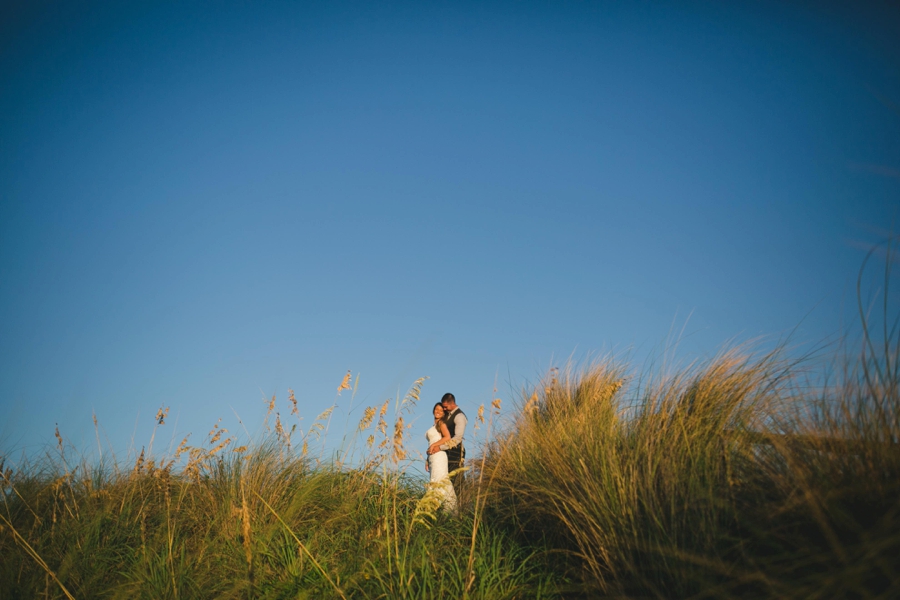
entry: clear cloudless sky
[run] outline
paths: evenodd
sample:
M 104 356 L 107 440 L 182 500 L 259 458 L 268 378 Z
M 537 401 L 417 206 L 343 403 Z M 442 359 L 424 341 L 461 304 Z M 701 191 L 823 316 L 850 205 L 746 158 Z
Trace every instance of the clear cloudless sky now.
M 296 390 L 305 429 L 335 398 L 336 387 L 348 369 L 361 376 L 356 408 L 402 394 L 418 376 L 429 376 L 411 433 L 420 440 L 432 403 L 449 390 L 470 413 L 491 397 L 495 382 L 504 401 L 555 363 L 612 351 L 642 362 L 676 332 L 685 359 L 709 357 L 730 340 L 790 338 L 801 346 L 835 338 L 853 315 L 856 273 L 868 247 L 896 229 L 900 200 L 900 14 L 895 3 L 753 2 L 356 2 L 18 2 L 0 7 L 0 448 L 9 455 L 52 447 L 54 426 L 76 446 L 89 452 L 94 440 L 92 412 L 118 456 L 148 443 L 157 408 L 172 407 L 155 444 L 192 432 L 198 442 L 218 418 L 232 431 L 258 432 L 270 396 L 289 425 L 287 389 Z M 350 396 L 343 392 L 333 427 L 342 430 Z

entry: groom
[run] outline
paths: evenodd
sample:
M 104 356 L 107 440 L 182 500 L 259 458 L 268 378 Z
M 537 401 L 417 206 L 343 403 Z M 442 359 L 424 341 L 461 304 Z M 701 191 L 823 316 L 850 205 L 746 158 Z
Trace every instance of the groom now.
M 464 466 L 465 450 L 463 443 L 463 439 L 467 422 L 466 416 L 457 405 L 454 395 L 446 392 L 440 400 L 445 413 L 444 420 L 447 426 L 451 439 L 445 444 L 431 446 L 428 450 L 428 454 L 443 450 L 447 452 L 448 462 L 448 469 L 450 473 Z M 461 472 L 451 476 L 451 481 L 455 492 L 458 498 L 464 483 L 464 473 Z

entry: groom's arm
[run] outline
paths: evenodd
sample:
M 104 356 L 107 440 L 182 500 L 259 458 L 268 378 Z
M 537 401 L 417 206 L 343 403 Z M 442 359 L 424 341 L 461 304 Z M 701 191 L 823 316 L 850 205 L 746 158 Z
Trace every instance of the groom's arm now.
M 467 419 L 463 413 L 458 413 L 454 418 L 455 427 L 454 432 L 454 436 L 446 443 L 441 445 L 440 448 L 445 451 L 452 448 L 459 446 L 462 442 L 467 423 Z

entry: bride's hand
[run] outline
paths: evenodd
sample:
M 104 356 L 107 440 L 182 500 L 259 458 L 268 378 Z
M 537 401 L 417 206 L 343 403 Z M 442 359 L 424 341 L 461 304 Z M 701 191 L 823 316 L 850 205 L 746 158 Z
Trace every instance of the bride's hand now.
M 425 471 L 428 472 L 429 472 L 429 462 L 426 458 Z

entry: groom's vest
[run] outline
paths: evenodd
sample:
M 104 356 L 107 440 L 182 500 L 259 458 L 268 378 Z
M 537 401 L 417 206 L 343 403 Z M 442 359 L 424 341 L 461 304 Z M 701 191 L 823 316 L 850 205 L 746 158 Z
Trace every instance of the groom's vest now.
M 448 462 L 460 462 L 465 456 L 465 449 L 462 440 L 458 446 L 446 450 Z M 447 426 L 449 434 L 452 439 L 455 435 L 455 417 L 459 414 L 465 415 L 458 407 L 445 417 L 445 422 Z

